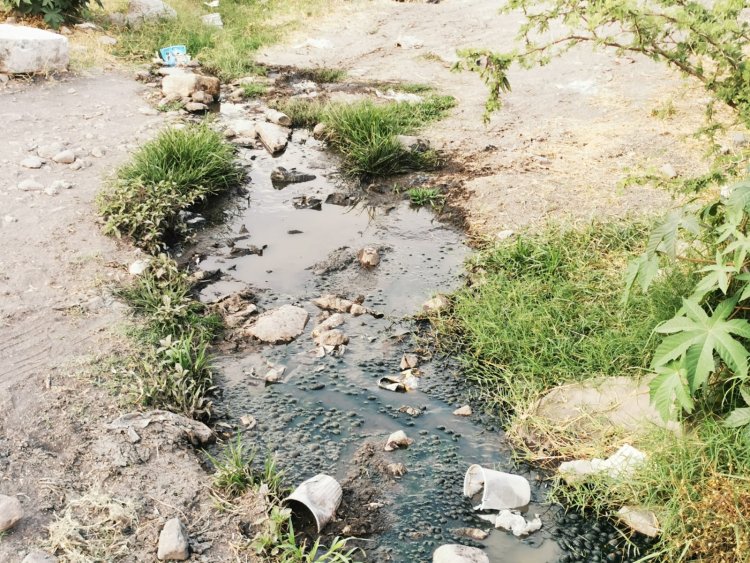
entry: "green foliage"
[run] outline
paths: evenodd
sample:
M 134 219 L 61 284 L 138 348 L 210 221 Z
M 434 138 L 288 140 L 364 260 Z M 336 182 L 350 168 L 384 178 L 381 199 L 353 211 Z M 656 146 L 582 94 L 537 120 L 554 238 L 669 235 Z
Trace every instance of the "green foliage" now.
M 654 353 L 652 367 L 658 374 L 651 384 L 652 400 L 665 418 L 676 416 L 680 410 L 691 413 L 697 399 L 703 408 L 729 414 L 726 422 L 733 427 L 745 426 L 750 439 L 750 412 L 750 378 L 748 371 L 748 344 L 750 340 L 750 324 L 747 320 L 747 301 L 750 297 L 750 242 L 748 234 L 750 219 L 750 181 L 744 181 L 733 186 L 719 199 L 696 211 L 687 208 L 672 214 L 652 232 L 645 252 L 630 265 L 627 280 L 626 297 L 632 294 L 634 282 L 639 282 L 642 291 L 648 291 L 663 263 L 678 260 L 693 264 L 698 278 L 677 315 L 655 328 L 657 333 L 666 335 Z
M 322 104 L 316 101 L 308 102 L 297 100 L 279 104 L 279 108 L 292 118 L 294 126 L 309 126 L 323 122 L 332 130 L 328 137 L 329 144 L 342 155 L 344 170 L 351 176 L 386 176 L 416 170 L 435 168 L 439 163 L 438 155 L 430 150 L 422 152 L 406 150 L 396 139 L 398 135 L 415 133 L 419 128 L 443 117 L 456 103 L 452 97 L 432 95 L 417 103 L 400 103 L 378 104 L 368 101 L 351 104 Z
M 252 98 L 260 97 L 264 95 L 268 92 L 268 86 L 265 84 L 252 82 L 254 83 L 246 83 L 242 85 L 242 89 L 245 97 Z
M 626 479 L 614 479 L 601 475 L 568 485 L 559 480 L 553 489 L 550 500 L 560 502 L 569 507 L 592 510 L 600 516 L 612 516 L 623 506 L 638 506 L 655 512 L 661 529 L 657 542 L 643 560 L 679 562 L 686 561 L 745 561 L 750 533 L 750 453 L 742 431 L 730 428 L 709 416 L 699 422 L 691 432 L 678 437 L 666 430 L 657 430 L 643 442 L 643 448 L 650 453 L 646 463 Z
M 342 69 L 338 69 L 323 67 L 316 68 L 298 69 L 296 73 L 298 77 L 310 80 L 314 82 L 324 84 L 341 82 L 346 76 L 346 71 Z
M 502 107 L 501 95 L 511 90 L 511 86 L 506 74 L 516 58 L 516 54 L 502 54 L 494 53 L 488 50 L 478 50 L 470 49 L 460 51 L 458 54 L 461 60 L 453 66 L 454 70 L 464 69 L 479 73 L 489 90 L 489 96 L 485 106 L 484 121 L 488 122 L 491 114 Z
M 421 207 L 422 206 L 439 207 L 444 202 L 445 198 L 436 188 L 410 188 L 406 193 L 413 205 Z
M 105 220 L 104 232 L 118 237 L 125 236 L 131 238 L 135 244 L 151 252 L 156 252 L 165 247 L 168 240 L 179 237 L 186 230 L 179 212 L 191 208 L 211 197 L 218 194 L 239 183 L 244 175 L 234 160 L 234 148 L 206 125 L 195 125 L 180 130 L 168 129 L 137 151 L 129 162 L 118 170 L 117 177 L 98 197 L 99 209 Z
M 45 22 L 53 28 L 59 28 L 64 22 L 73 20 L 79 17 L 89 7 L 89 0 L 6 0 L 13 11 L 23 15 L 36 16 L 43 16 Z M 101 0 L 94 0 L 99 7 L 102 7 Z
M 466 367 L 465 376 L 477 384 L 485 397 L 508 412 L 536 399 L 540 393 L 556 385 L 599 376 L 637 375 L 647 369 L 650 352 L 655 346 L 651 333 L 656 324 L 673 316 L 680 306 L 680 294 L 690 287 L 690 279 L 678 267 L 666 272 L 654 283 L 653 292 L 623 307 L 618 304 L 623 269 L 626 261 L 641 252 L 647 227 L 641 225 L 595 223 L 584 229 L 560 228 L 498 244 L 480 253 L 470 264 L 474 285 L 456 292 L 452 313 L 433 320 L 445 346 L 459 354 Z

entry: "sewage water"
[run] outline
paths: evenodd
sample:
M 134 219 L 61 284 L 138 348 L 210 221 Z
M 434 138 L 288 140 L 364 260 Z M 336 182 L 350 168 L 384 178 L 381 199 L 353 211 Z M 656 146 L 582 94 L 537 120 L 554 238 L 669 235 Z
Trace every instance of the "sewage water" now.
M 460 383 L 457 365 L 449 359 L 434 359 L 421 366 L 420 389 L 399 394 L 377 387 L 379 377 L 399 374 L 401 354 L 417 349 L 416 323 L 408 319 L 432 293 L 450 291 L 461 285 L 462 265 L 469 252 L 459 231 L 436 221 L 431 211 L 413 208 L 399 199 L 346 205 L 326 203 L 330 195 L 352 190 L 337 174 L 336 160 L 305 132 L 296 132 L 283 155 L 273 159 L 264 150 L 240 149 L 240 156 L 249 166 L 249 195 L 228 211 L 223 225 L 203 232 L 212 249 L 199 265 L 203 270 L 221 269 L 222 280 L 203 289 L 201 297 L 208 302 L 248 287 L 256 291 L 261 311 L 286 304 L 302 305 L 312 316 L 303 334 L 288 345 L 254 345 L 218 358 L 217 366 L 223 380 L 223 406 L 231 422 L 241 429 L 240 416 L 254 415 L 259 425 L 243 434 L 245 441 L 275 456 L 290 486 L 324 471 L 343 482 L 346 496 L 332 535 L 350 523 L 349 532 L 365 539 L 354 543 L 366 550 L 366 561 L 429 562 L 434 549 L 445 542 L 481 546 L 492 562 L 624 561 L 616 532 L 606 524 L 596 523 L 597 536 L 590 534 L 589 523 L 576 527 L 562 522 L 559 509 L 545 504 L 545 485 L 531 469 L 515 467 L 497 421 L 471 399 L 471 389 Z M 472 463 L 525 475 L 532 483 L 532 501 L 525 516 L 540 515 L 544 528 L 526 538 L 517 538 L 479 518 L 462 494 L 463 474 Z M 343 355 L 319 357 L 310 333 L 320 312 L 309 300 L 327 293 L 364 297 L 364 305 L 384 315 L 349 316 L 341 328 L 351 339 Z M 381 476 L 374 466 L 376 457 L 361 454 L 368 442 L 390 463 L 404 463 L 408 473 L 397 479 Z M 270 182 L 271 171 L 278 166 L 316 175 L 316 180 L 281 187 Z M 366 245 L 380 248 L 382 260 L 377 268 L 363 269 L 351 254 Z M 415 442 L 407 449 L 381 453 L 387 436 L 401 429 Z M 455 534 L 456 528 L 478 527 L 491 533 L 480 543 Z M 263 377 L 271 365 L 285 367 L 282 382 L 266 387 Z M 319 209 L 297 209 L 293 204 L 301 197 L 320 199 Z M 466 419 L 452 415 L 452 411 L 468 401 L 476 414 Z M 398 410 L 407 404 L 423 411 L 417 418 Z

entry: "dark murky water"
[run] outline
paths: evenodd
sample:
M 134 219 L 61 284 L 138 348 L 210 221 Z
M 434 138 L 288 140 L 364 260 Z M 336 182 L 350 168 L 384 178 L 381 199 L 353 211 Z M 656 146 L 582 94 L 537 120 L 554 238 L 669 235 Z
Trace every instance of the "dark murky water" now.
M 384 375 L 397 375 L 402 352 L 415 350 L 414 323 L 401 318 L 414 312 L 435 291 L 451 291 L 461 283 L 462 264 L 469 252 L 459 232 L 436 222 L 430 211 L 411 208 L 404 202 L 343 206 L 324 203 L 331 193 L 348 190 L 336 175 L 335 163 L 306 132 L 297 132 L 284 155 L 273 159 L 263 151 L 242 149 L 242 157 L 252 163 L 250 197 L 229 214 L 223 227 L 204 233 L 220 245 L 199 267 L 223 270 L 224 279 L 202 291 L 206 301 L 248 287 L 258 290 L 261 310 L 290 303 L 305 307 L 312 316 L 304 334 L 289 345 L 260 347 L 220 358 L 217 366 L 224 379 L 224 407 L 238 426 L 242 415 L 254 415 L 259 425 L 244 436 L 263 450 L 274 452 L 291 486 L 323 471 L 343 481 L 355 466 L 355 453 L 366 441 L 374 441 L 380 450 L 390 432 L 402 429 L 416 442 L 408 448 L 387 454 L 392 462 L 403 462 L 409 472 L 398 480 L 372 483 L 380 488 L 385 506 L 379 511 L 391 525 L 361 544 L 367 551 L 368 561 L 429 562 L 436 546 L 454 542 L 483 547 L 492 562 L 625 561 L 616 551 L 613 528 L 601 523 L 592 535 L 589 524 L 559 526 L 559 509 L 545 505 L 545 486 L 534 473 L 513 466 L 502 434 L 491 415 L 476 414 L 467 419 L 453 416 L 452 411 L 469 400 L 471 391 L 460 385 L 451 361 L 426 363 L 421 389 L 400 394 L 378 388 L 377 380 Z M 463 474 L 472 463 L 525 474 L 532 484 L 532 501 L 526 516 L 541 515 L 543 529 L 522 540 L 478 518 L 462 494 Z M 310 335 L 318 309 L 308 301 L 325 293 L 365 296 L 365 305 L 386 314 L 383 318 L 349 316 L 341 328 L 351 339 L 344 356 L 318 358 Z M 342 246 L 355 251 L 367 244 L 383 249 L 381 265 L 370 271 L 356 264 L 321 275 L 312 268 Z M 270 182 L 270 172 L 276 165 L 316 174 L 316 180 L 278 189 Z M 473 526 L 491 531 L 489 538 L 479 543 L 454 536 L 452 529 Z M 282 383 L 266 387 L 262 380 L 269 363 L 286 367 Z M 294 200 L 303 196 L 321 199 L 320 210 L 294 208 Z M 263 247 L 262 255 L 231 256 L 229 243 L 241 248 Z M 416 419 L 398 410 L 404 404 L 424 410 Z M 475 413 L 481 413 L 481 405 L 473 404 Z

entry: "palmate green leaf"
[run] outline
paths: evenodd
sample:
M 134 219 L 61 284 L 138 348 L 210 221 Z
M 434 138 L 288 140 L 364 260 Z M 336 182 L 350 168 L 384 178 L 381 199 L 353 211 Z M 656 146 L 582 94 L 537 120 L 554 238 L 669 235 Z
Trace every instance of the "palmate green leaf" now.
M 724 421 L 725 425 L 731 428 L 737 428 L 745 426 L 750 425 L 750 406 L 745 408 L 738 408 L 733 410 Z
M 695 216 L 687 213 L 685 209 L 679 209 L 669 213 L 661 224 L 657 225 L 651 233 L 649 239 L 646 250 L 646 254 L 652 254 L 658 252 L 662 253 L 673 259 L 676 257 L 676 245 L 678 237 L 678 231 L 682 228 L 695 235 L 699 234 L 699 225 Z
M 749 338 L 750 334 L 750 323 L 743 319 L 728 319 L 737 303 L 737 297 L 721 302 L 714 311 L 712 316 L 708 315 L 699 304 L 689 299 L 683 299 L 683 316 L 673 318 L 655 329 L 656 333 L 669 334 L 656 349 L 652 363 L 652 368 L 659 369 L 678 359 L 683 359 L 689 388 L 693 392 L 701 388 L 715 370 L 715 360 L 717 355 L 740 378 L 748 377 L 748 350 L 733 335 Z
M 637 279 L 642 291 L 646 292 L 658 273 L 659 267 L 659 256 L 656 254 L 642 254 L 641 256 L 629 262 L 626 273 L 625 280 L 625 286 L 621 301 L 623 305 L 627 304 L 633 285 Z
M 745 212 L 750 210 L 750 180 L 745 180 L 730 187 L 730 192 L 725 204 L 726 210 L 726 217 L 727 223 L 736 226 L 742 222 Z
M 689 388 L 686 383 L 687 371 L 683 362 L 672 362 L 656 369 L 657 374 L 649 384 L 651 402 L 664 420 L 673 419 L 675 414 L 675 402 L 683 410 L 689 413 L 693 410 L 694 405 Z
M 696 302 L 700 302 L 707 294 L 719 289 L 726 295 L 733 276 L 739 272 L 739 268 L 733 263 L 728 264 L 724 262 L 726 256 L 717 251 L 715 259 L 717 263 L 706 266 L 698 271 L 700 272 L 707 273 L 696 286 L 696 288 L 690 299 Z

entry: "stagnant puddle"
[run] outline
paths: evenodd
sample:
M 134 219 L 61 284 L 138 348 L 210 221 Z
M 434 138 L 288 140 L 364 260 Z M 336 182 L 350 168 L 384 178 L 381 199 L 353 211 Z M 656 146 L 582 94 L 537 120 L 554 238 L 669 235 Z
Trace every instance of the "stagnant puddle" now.
M 377 197 L 377 205 L 356 200 L 362 195 L 337 176 L 336 160 L 304 131 L 296 131 L 285 153 L 274 159 L 263 150 L 240 149 L 240 157 L 251 165 L 248 197 L 231 205 L 222 226 L 203 232 L 201 269 L 222 271 L 222 280 L 203 288 L 201 298 L 208 302 L 251 287 L 261 311 L 289 303 L 303 307 L 312 315 L 304 334 L 288 345 L 251 346 L 219 357 L 217 364 L 224 390 L 222 406 L 231 424 L 242 429 L 241 417 L 254 416 L 258 426 L 243 433 L 244 439 L 264 452 L 273 452 L 290 486 L 321 472 L 335 476 L 344 486 L 344 500 L 337 519 L 324 533 L 365 538 L 355 543 L 367 552 L 367 561 L 429 562 L 434 549 L 445 542 L 482 546 L 490 560 L 536 563 L 559 561 L 627 561 L 621 535 L 607 523 L 583 521 L 545 504 L 546 487 L 535 471 L 514 465 L 496 418 L 482 413 L 482 404 L 473 404 L 475 414 L 466 419 L 452 415 L 454 409 L 470 401 L 471 390 L 457 379 L 458 366 L 449 359 L 434 359 L 421 366 L 420 389 L 401 394 L 377 387 L 379 377 L 398 374 L 402 353 L 418 350 L 417 324 L 408 319 L 432 293 L 450 291 L 461 285 L 462 265 L 469 252 L 460 232 L 437 221 L 431 211 L 413 208 L 399 198 Z M 525 475 L 532 483 L 532 499 L 526 517 L 541 516 L 543 529 L 521 540 L 477 517 L 461 490 L 465 471 L 473 463 Z M 349 316 L 341 328 L 351 339 L 343 355 L 318 357 L 310 333 L 320 312 L 310 300 L 328 292 L 364 298 L 364 305 L 384 315 Z M 271 172 L 277 165 L 317 176 L 311 181 L 283 186 L 271 182 Z M 383 259 L 377 268 L 362 269 L 353 253 L 365 246 L 379 247 Z M 409 448 L 388 453 L 382 451 L 387 435 L 401 428 L 415 441 Z M 488 530 L 489 537 L 481 543 L 456 534 L 455 529 L 468 527 Z M 377 470 L 382 463 L 404 463 L 408 473 L 395 479 Z M 267 386 L 263 377 L 271 365 L 285 367 L 281 382 Z M 399 410 L 406 405 L 422 412 L 415 417 Z

